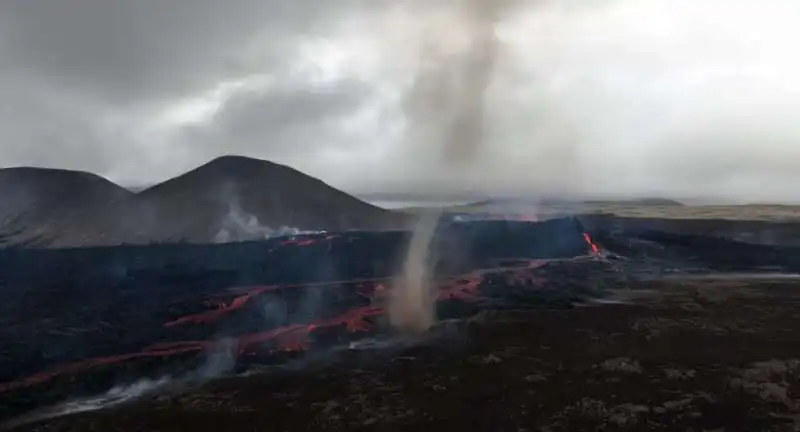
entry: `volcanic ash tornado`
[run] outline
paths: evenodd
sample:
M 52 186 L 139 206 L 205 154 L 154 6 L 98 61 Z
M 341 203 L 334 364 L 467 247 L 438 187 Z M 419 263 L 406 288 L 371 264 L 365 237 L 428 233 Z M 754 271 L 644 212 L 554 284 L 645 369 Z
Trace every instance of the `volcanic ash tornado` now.
M 439 211 L 430 211 L 423 214 L 418 220 L 412 235 L 402 273 L 397 279 L 390 294 L 389 315 L 392 325 L 398 330 L 409 333 L 422 333 L 432 325 L 435 318 L 434 308 L 435 292 L 433 288 L 428 266 L 430 243 L 439 220 Z
M 408 120 L 407 140 L 409 145 L 419 146 L 427 153 L 432 149 L 443 148 L 444 169 L 467 169 L 474 162 L 483 143 L 485 102 L 485 94 L 491 80 L 497 57 L 497 40 L 493 29 L 498 17 L 509 5 L 508 0 L 460 0 L 455 2 L 456 9 L 448 12 L 446 21 L 434 23 L 435 31 L 423 43 L 423 59 L 407 98 L 406 113 Z M 436 294 L 428 264 L 432 239 L 442 210 L 431 210 L 421 215 L 413 232 L 402 273 L 395 282 L 390 300 L 390 320 L 393 326 L 402 331 L 419 333 L 428 329 L 434 322 Z

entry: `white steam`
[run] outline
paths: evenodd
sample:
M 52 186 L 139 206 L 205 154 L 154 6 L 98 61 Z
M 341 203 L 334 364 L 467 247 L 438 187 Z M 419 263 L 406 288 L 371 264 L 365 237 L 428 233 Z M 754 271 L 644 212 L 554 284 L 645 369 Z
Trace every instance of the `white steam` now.
M 341 159 L 375 172 L 361 174 L 403 189 L 412 181 L 414 191 L 477 189 L 482 192 L 566 193 L 598 195 L 800 201 L 794 186 L 800 179 L 800 61 L 794 53 L 800 30 L 795 18 L 800 14 L 800 3 L 787 0 L 520 0 L 497 19 L 493 68 L 486 91 L 484 141 L 476 152 L 482 160 L 477 169 L 452 170 L 437 162 L 445 139 L 432 146 L 421 139 L 409 144 L 400 120 L 374 132 L 366 129 L 362 154 L 350 153 Z M 428 2 L 412 0 L 347 23 L 339 44 L 336 36 L 327 40 L 347 62 L 336 69 L 340 77 L 351 74 L 374 86 L 376 99 L 367 105 L 377 113 L 358 112 L 359 118 L 398 119 L 408 114 L 393 108 L 404 104 L 409 84 L 408 78 L 416 75 L 422 63 L 441 74 L 429 84 L 440 90 L 433 102 L 469 96 L 452 91 L 459 81 L 426 53 L 441 51 L 460 62 L 470 23 L 455 0 Z M 440 43 L 431 47 L 424 42 L 434 30 Z M 433 121 L 448 115 L 446 110 L 429 118 Z M 335 181 L 337 173 L 326 171 Z
M 77 399 L 65 402 L 49 408 L 42 409 L 0 425 L 0 430 L 13 429 L 22 425 L 68 415 L 101 410 L 125 403 L 162 390 L 173 383 L 172 377 L 164 377 L 156 380 L 142 379 L 129 384 L 116 386 L 101 395 Z
M 237 351 L 238 347 L 236 339 L 231 338 L 223 338 L 215 342 L 214 346 L 206 353 L 206 359 L 197 372 L 201 380 L 213 379 L 220 377 L 234 370 L 237 364 Z
M 277 228 L 273 228 L 260 224 L 257 217 L 243 210 L 236 198 L 229 201 L 229 208 L 227 213 L 220 223 L 220 230 L 215 234 L 214 241 L 217 243 L 223 243 L 245 241 L 260 240 L 278 237 L 291 236 L 310 233 L 317 233 L 320 231 L 305 231 L 295 228 L 285 226 Z

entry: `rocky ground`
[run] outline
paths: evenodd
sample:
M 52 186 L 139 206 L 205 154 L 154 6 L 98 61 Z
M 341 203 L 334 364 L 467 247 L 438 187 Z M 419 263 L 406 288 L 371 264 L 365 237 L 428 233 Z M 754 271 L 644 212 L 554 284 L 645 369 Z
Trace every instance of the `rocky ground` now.
M 442 326 L 435 337 L 408 348 L 344 351 L 320 362 L 282 372 L 274 371 L 223 380 L 169 394 L 163 394 L 111 409 L 73 415 L 20 426 L 13 430 L 67 431 L 290 430 L 471 430 L 518 431 L 636 430 L 723 431 L 800 430 L 800 280 L 723 277 L 710 279 L 682 279 L 636 282 L 614 295 L 622 302 L 487 313 L 460 326 Z

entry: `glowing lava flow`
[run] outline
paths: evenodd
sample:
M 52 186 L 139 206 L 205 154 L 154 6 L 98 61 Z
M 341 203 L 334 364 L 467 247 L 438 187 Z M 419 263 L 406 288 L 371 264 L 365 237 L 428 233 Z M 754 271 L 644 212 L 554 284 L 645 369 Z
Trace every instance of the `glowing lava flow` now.
M 309 340 L 312 333 L 319 329 L 343 326 L 350 332 L 356 332 L 369 331 L 373 329 L 373 325 L 365 320 L 368 318 L 383 315 L 386 310 L 382 307 L 367 306 L 350 310 L 341 315 L 331 319 L 323 320 L 309 324 L 299 324 L 287 326 L 268 331 L 240 336 L 237 340 L 239 354 L 244 355 L 251 351 L 255 345 L 259 345 L 270 342 L 274 342 L 276 346 L 269 351 L 303 351 L 309 349 Z
M 232 299 L 229 304 L 222 301 L 206 301 L 206 304 L 214 305 L 215 309 L 210 311 L 181 317 L 165 323 L 164 327 L 168 328 L 185 324 L 191 324 L 212 323 L 228 314 L 244 307 L 250 300 L 259 295 L 268 292 L 291 288 L 308 288 L 316 286 L 337 286 L 353 284 L 357 285 L 356 294 L 372 300 L 377 300 L 385 296 L 388 289 L 384 283 L 388 282 L 390 278 L 366 278 L 339 281 L 250 287 L 240 295 Z M 476 270 L 466 275 L 449 278 L 452 282 L 448 282 L 439 292 L 438 300 L 448 299 L 452 300 L 473 301 L 480 300 L 476 293 L 479 286 L 486 274 L 516 269 L 511 267 L 497 267 L 486 269 Z M 526 260 L 523 269 L 532 269 L 540 267 L 546 264 L 547 260 Z M 597 253 L 597 248 L 591 241 L 587 240 L 592 247 L 592 252 Z
M 250 355 L 262 350 L 269 352 L 301 351 L 309 348 L 311 334 L 320 329 L 341 327 L 350 332 L 365 332 L 374 330 L 375 326 L 369 319 L 386 314 L 386 309 L 380 305 L 371 305 L 351 309 L 337 316 L 320 320 L 309 324 L 294 324 L 262 332 L 234 336 L 238 355 Z M 201 354 L 215 347 L 215 341 L 211 340 L 185 341 L 153 344 L 144 348 L 139 352 L 89 359 L 65 365 L 15 381 L 0 384 L 0 393 L 41 384 L 63 375 L 75 375 L 96 367 L 116 364 L 138 359 L 179 356 L 185 354 Z M 306 284 L 260 286 L 247 288 L 228 303 L 221 301 L 208 303 L 215 305 L 216 309 L 204 313 L 182 317 L 164 324 L 167 328 L 185 324 L 212 322 L 232 312 L 244 308 L 255 296 L 280 289 L 316 286 L 339 286 L 347 284 L 355 285 L 355 295 L 366 297 L 375 302 L 381 302 L 387 291 L 386 278 L 376 279 L 362 279 Z M 477 292 L 489 274 L 505 273 L 510 285 L 541 286 L 543 281 L 533 271 L 554 260 L 524 260 L 521 265 L 476 270 L 467 274 L 443 279 L 438 293 L 437 301 L 457 300 L 467 302 L 479 302 L 486 299 Z M 588 233 L 583 233 L 593 255 L 599 253 L 599 247 L 593 243 Z
M 32 386 L 43 383 L 62 375 L 76 374 L 98 366 L 111 365 L 120 363 L 140 358 L 169 357 L 189 353 L 196 353 L 205 350 L 210 343 L 201 341 L 195 342 L 186 341 L 173 344 L 164 344 L 161 349 L 154 346 L 146 348 L 140 352 L 97 358 L 93 358 L 69 364 L 47 371 L 36 374 L 17 381 L 5 383 L 0 383 L 0 393 L 7 392 L 15 389 Z
M 274 352 L 299 351 L 308 349 L 308 339 L 312 332 L 319 329 L 342 326 L 351 332 L 370 331 L 374 326 L 365 320 L 368 318 L 383 315 L 385 308 L 369 306 L 350 310 L 339 316 L 309 324 L 295 324 L 257 333 L 241 335 L 235 338 L 238 354 L 245 355 L 257 345 L 274 342 L 274 347 L 268 350 Z M 52 370 L 39 373 L 20 380 L 6 383 L 0 383 L 0 393 L 20 388 L 41 384 L 62 375 L 74 375 L 99 366 L 107 366 L 141 358 L 168 357 L 189 353 L 199 353 L 214 347 L 214 341 L 181 341 L 179 342 L 154 344 L 143 349 L 139 352 L 112 356 L 89 359 L 61 366 Z
M 275 344 L 268 351 L 277 352 L 308 350 L 308 339 L 314 331 L 325 328 L 343 327 L 350 332 L 364 332 L 374 330 L 374 325 L 367 319 L 383 315 L 387 312 L 383 306 L 366 306 L 349 310 L 338 316 L 322 320 L 309 324 L 295 324 L 261 332 L 236 336 L 235 341 L 239 355 L 245 355 L 255 352 L 255 347 L 267 343 Z M 106 366 L 143 358 L 168 357 L 191 353 L 201 353 L 213 347 L 215 342 L 210 341 L 184 341 L 153 344 L 135 353 L 89 359 L 65 365 L 27 377 L 21 380 L 0 384 L 0 393 L 20 388 L 41 384 L 62 375 L 74 375 L 99 366 Z M 475 301 L 480 300 L 477 291 L 486 274 L 507 269 L 499 268 L 474 272 L 452 280 L 439 291 L 438 300 L 450 300 Z M 206 314 L 185 317 L 168 323 L 171 326 L 184 323 L 205 322 L 218 318 L 222 315 L 241 308 L 252 298 L 258 294 L 288 286 L 265 286 L 252 289 L 245 294 L 237 297 L 228 305 Z M 362 279 L 364 280 L 344 281 L 338 283 L 359 283 L 365 295 L 380 294 L 387 288 L 378 280 Z M 336 285 L 336 282 L 315 284 L 317 285 Z M 287 285 L 291 287 L 310 286 L 306 285 Z
M 589 233 L 585 232 L 584 231 L 583 236 L 590 248 L 592 253 L 596 255 L 597 254 L 599 253 L 599 247 L 593 241 Z
M 273 291 L 282 287 L 278 286 L 263 286 L 253 288 L 248 292 L 243 295 L 235 297 L 228 305 L 223 302 L 215 302 L 209 301 L 206 303 L 215 305 L 217 309 L 208 312 L 186 316 L 165 323 L 164 326 L 168 328 L 183 324 L 191 323 L 195 324 L 212 322 L 231 312 L 244 307 L 251 298 L 268 291 Z
M 168 328 L 184 324 L 188 324 L 211 323 L 234 311 L 243 307 L 253 298 L 266 292 L 275 291 L 292 288 L 308 288 L 316 286 L 332 286 L 352 284 L 365 284 L 364 286 L 368 287 L 372 284 L 387 281 L 387 278 L 367 278 L 338 281 L 298 284 L 289 284 L 249 287 L 240 295 L 234 298 L 227 304 L 223 301 L 218 301 L 208 300 L 204 303 L 215 307 L 215 309 L 207 312 L 180 317 L 174 320 L 166 322 L 163 326 Z

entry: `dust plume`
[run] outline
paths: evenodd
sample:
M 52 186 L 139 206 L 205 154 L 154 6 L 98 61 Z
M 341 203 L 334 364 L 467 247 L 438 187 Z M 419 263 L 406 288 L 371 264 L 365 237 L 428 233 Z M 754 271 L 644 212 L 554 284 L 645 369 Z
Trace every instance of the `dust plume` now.
M 420 333 L 425 331 L 433 324 L 435 317 L 434 308 L 435 294 L 428 263 L 430 252 L 430 244 L 439 220 L 440 211 L 432 210 L 421 214 L 413 231 L 401 276 L 396 279 L 390 294 L 390 301 L 388 310 L 390 321 L 395 328 L 403 332 L 414 333 Z
M 440 167 L 445 170 L 468 170 L 472 168 L 484 143 L 485 94 L 490 84 L 498 53 L 498 42 L 494 30 L 497 18 L 510 3 L 506 0 L 459 0 L 452 3 L 453 8 L 444 10 L 445 19 L 435 25 L 423 40 L 422 58 L 413 84 L 408 93 L 405 106 L 407 121 L 406 144 L 431 148 L 442 147 Z M 389 314 L 392 325 L 402 331 L 419 333 L 428 329 L 435 320 L 434 302 L 436 295 L 429 266 L 432 239 L 435 233 L 441 210 L 430 210 L 421 215 L 413 231 L 402 272 L 395 282 L 390 299 Z
M 508 0 L 493 1 L 487 0 L 457 0 L 435 15 L 441 17 L 430 21 L 421 42 L 419 64 L 411 87 L 406 95 L 404 110 L 407 121 L 406 130 L 406 145 L 415 146 L 428 151 L 432 148 L 441 149 L 439 164 L 443 169 L 465 168 L 474 162 L 483 144 L 486 97 L 497 62 L 499 41 L 495 33 L 495 23 L 512 2 Z

